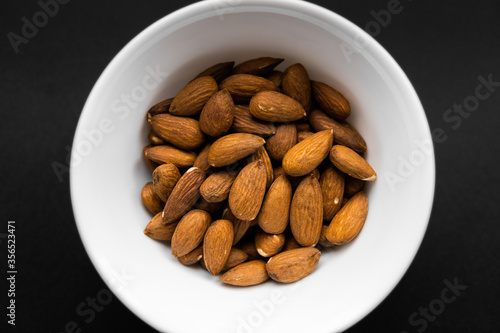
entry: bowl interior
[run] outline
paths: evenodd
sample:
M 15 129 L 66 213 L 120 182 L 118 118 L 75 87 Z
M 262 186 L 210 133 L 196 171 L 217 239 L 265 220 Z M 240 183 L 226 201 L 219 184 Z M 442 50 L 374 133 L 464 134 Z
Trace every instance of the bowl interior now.
M 395 62 L 375 41 L 348 21 L 326 10 L 304 2 L 238 1 L 236 6 L 224 6 L 224 2 L 202 2 L 170 15 L 148 28 L 122 50 L 105 71 L 94 88 L 84 108 L 75 137 L 71 169 L 71 189 L 76 221 L 85 246 L 93 262 L 107 284 L 134 313 L 158 330 L 172 332 L 304 332 L 313 326 L 316 332 L 342 331 L 358 321 L 381 302 L 395 286 L 410 264 L 420 244 L 428 222 L 434 187 L 434 159 L 428 126 L 420 103 L 409 81 Z M 347 246 L 324 252 L 317 270 L 299 283 L 288 285 L 269 283 L 249 288 L 234 288 L 223 285 L 201 269 L 183 266 L 170 255 L 170 248 L 143 235 L 143 230 L 151 217 L 140 201 L 140 189 L 152 177 L 142 158 L 142 149 L 147 143 L 147 126 L 144 114 L 150 106 L 163 99 L 173 96 L 199 72 L 216 63 L 233 60 L 237 62 L 260 56 L 273 56 L 286 58 L 279 70 L 299 61 L 308 69 L 311 78 L 332 84 L 350 100 L 353 112 L 350 122 L 358 129 L 368 143 L 367 159 L 378 173 L 379 179 L 369 187 L 370 212 L 364 228 L 358 238 Z M 363 47 L 348 55 L 355 40 L 363 42 Z M 404 159 L 410 164 L 411 173 L 400 166 Z

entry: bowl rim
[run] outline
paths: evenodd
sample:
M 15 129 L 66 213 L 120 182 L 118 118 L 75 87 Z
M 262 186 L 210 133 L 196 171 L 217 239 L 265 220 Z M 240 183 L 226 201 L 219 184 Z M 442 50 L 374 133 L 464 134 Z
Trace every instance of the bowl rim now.
M 365 31 L 347 19 L 328 9 L 312 3 L 300 0 L 237 0 L 233 6 L 254 6 L 284 9 L 309 15 L 322 21 L 333 22 L 344 30 L 351 31 L 365 41 L 368 41 L 371 49 L 370 55 L 386 68 L 393 76 L 398 78 L 399 88 L 411 98 L 410 102 L 419 112 L 413 116 L 418 117 L 420 126 L 416 129 L 419 135 L 432 142 L 431 152 L 428 157 L 429 161 L 426 174 L 430 178 L 426 181 L 425 196 L 422 202 L 422 210 L 426 212 L 425 219 L 419 234 L 414 236 L 418 241 L 412 250 L 405 266 L 397 274 L 393 274 L 391 288 L 384 291 L 384 296 L 378 299 L 358 313 L 357 317 L 345 322 L 341 330 L 345 330 L 359 322 L 381 304 L 394 289 L 409 269 L 421 245 L 427 229 L 431 215 L 435 192 L 436 174 L 434 144 L 426 115 L 420 100 L 411 82 L 396 61 L 381 44 Z M 94 85 L 84 105 L 78 122 L 73 140 L 72 148 L 82 138 L 81 129 L 91 115 L 89 105 L 104 84 L 138 46 L 145 40 L 152 37 L 168 26 L 172 26 L 189 18 L 214 10 L 214 3 L 222 0 L 204 0 L 189 5 L 179 9 L 161 18 L 147 27 L 123 47 L 107 66 Z M 71 167 L 74 161 L 73 155 L 71 155 L 70 170 L 70 192 L 73 212 L 78 231 L 85 249 L 96 270 L 102 278 L 105 269 L 97 258 L 97 254 L 91 245 L 88 237 L 83 233 L 84 225 L 79 213 L 81 208 L 78 199 L 79 195 L 74 185 L 77 177 Z M 159 323 L 152 321 L 133 303 L 121 295 L 118 288 L 104 281 L 107 286 L 122 303 L 135 315 L 154 329 L 161 330 Z

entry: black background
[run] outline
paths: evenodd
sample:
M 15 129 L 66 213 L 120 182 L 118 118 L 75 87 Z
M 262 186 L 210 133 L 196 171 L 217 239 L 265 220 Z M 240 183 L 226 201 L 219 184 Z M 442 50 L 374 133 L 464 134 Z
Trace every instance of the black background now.
M 23 16 L 31 18 L 40 8 L 36 1 L 3 0 L 1 10 L 0 125 L 2 162 L 0 168 L 1 188 L 1 233 L 5 234 L 8 220 L 16 220 L 18 281 L 16 297 L 17 309 L 16 332 L 63 332 L 67 322 L 75 321 L 84 332 L 153 331 L 115 298 L 88 325 L 76 313 L 77 306 L 106 287 L 88 258 L 78 235 L 71 208 L 68 173 L 60 183 L 51 166 L 52 161 L 64 162 L 84 103 L 92 87 L 105 67 L 126 43 L 150 24 L 192 1 L 169 0 L 129 1 L 70 1 L 25 45 L 20 45 L 17 55 L 6 37 L 9 32 L 20 34 Z M 445 143 L 436 143 L 437 183 L 434 207 L 428 230 L 417 257 L 400 283 L 381 305 L 348 332 L 415 332 L 423 326 L 413 327 L 408 316 L 441 296 L 445 279 L 466 285 L 467 289 L 426 328 L 425 332 L 500 332 L 500 271 L 499 267 L 500 227 L 498 156 L 500 152 L 498 141 L 500 91 L 496 91 L 456 129 L 442 119 L 445 111 L 474 93 L 480 75 L 500 82 L 500 3 L 495 0 L 460 1 L 404 0 L 402 13 L 393 16 L 390 23 L 375 37 L 392 55 L 410 78 L 423 103 L 431 128 L 443 128 L 447 136 Z M 338 13 L 362 27 L 374 19 L 370 12 L 387 8 L 388 0 L 366 1 L 337 0 L 333 1 L 313 1 Z M 6 260 L 6 240 L 1 237 L 2 277 Z M 3 277 L 1 294 L 4 301 L 7 288 Z M 2 309 L 1 321 L 3 326 L 7 320 Z

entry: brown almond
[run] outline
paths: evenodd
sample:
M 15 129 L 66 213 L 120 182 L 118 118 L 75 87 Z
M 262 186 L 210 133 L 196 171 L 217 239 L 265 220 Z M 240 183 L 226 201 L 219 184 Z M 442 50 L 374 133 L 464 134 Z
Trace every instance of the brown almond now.
M 285 234 L 268 234 L 263 231 L 259 231 L 255 237 L 255 241 L 257 252 L 263 257 L 270 257 L 275 255 L 281 251 L 285 243 Z
M 220 277 L 218 280 L 226 284 L 237 286 L 251 286 L 261 284 L 269 279 L 266 268 L 266 263 L 261 260 L 254 260 L 249 262 L 241 264 L 233 268 Z
M 270 157 L 277 161 L 281 161 L 287 152 L 293 147 L 297 144 L 297 132 L 295 124 L 284 124 L 276 127 L 276 134 L 269 138 L 268 139 L 266 145 L 266 149 L 268 152 Z
M 209 176 L 203 183 L 200 188 L 200 193 L 207 202 L 212 203 L 216 203 L 221 202 L 227 199 L 229 195 L 229 192 L 234 181 L 236 179 L 237 173 L 236 171 L 219 171 L 221 172 L 216 172 Z
M 327 157 L 333 143 L 333 135 L 331 130 L 328 130 L 319 132 L 304 140 L 297 144 L 287 152 L 283 159 L 283 167 L 288 174 L 295 177 L 307 175 L 320 165 L 323 160 Z
M 257 151 L 252 155 L 251 155 L 249 163 L 257 160 L 261 160 L 263 163 L 266 169 L 267 177 L 266 188 L 270 187 L 274 179 L 274 175 L 273 166 L 268 154 L 265 148 L 261 147 L 257 149 Z
M 166 202 L 176 184 L 181 177 L 181 175 L 178 169 L 175 165 L 171 164 L 164 164 L 157 167 L 152 174 L 154 191 L 163 202 Z
M 232 246 L 234 233 L 232 223 L 227 220 L 217 220 L 211 224 L 205 234 L 203 245 L 203 259 L 207 269 L 213 276 L 218 275 L 222 270 L 229 256 Z
M 228 90 L 224 89 L 213 95 L 203 108 L 200 115 L 199 122 L 200 128 L 204 133 L 213 137 L 219 137 L 226 133 L 230 129 L 233 122 L 234 114 L 234 103 Z
M 312 128 L 311 128 L 310 124 L 309 124 L 305 122 L 297 122 L 296 125 L 297 131 L 300 132 L 312 132 Z
M 174 257 L 184 256 L 193 250 L 203 241 L 205 233 L 212 221 L 210 214 L 202 210 L 196 209 L 185 214 L 179 222 L 172 238 L 171 248 L 171 252 Z
M 278 89 L 274 84 L 274 83 L 264 78 L 257 76 L 245 74 L 239 74 L 230 76 L 223 81 L 220 85 L 220 89 L 226 89 L 230 92 L 233 99 L 235 103 L 244 103 L 250 101 L 253 96 L 260 92 L 265 91 L 277 91 Z
M 360 179 L 366 181 L 374 181 L 378 175 L 376 173 L 368 162 L 356 152 L 349 148 L 341 145 L 336 145 L 331 148 L 330 154 L 330 159 L 333 164 L 341 171 L 345 173 L 354 178 Z
M 171 223 L 179 219 L 190 210 L 192 206 L 196 203 L 200 195 L 199 193 L 199 189 L 205 178 L 205 173 L 200 169 L 193 167 L 188 170 L 180 179 L 177 183 L 167 201 L 163 210 L 163 218 L 165 224 Z
M 283 252 L 286 251 L 292 250 L 297 248 L 301 248 L 301 246 L 295 239 L 292 234 L 287 234 L 285 244 L 282 250 Z
M 248 256 L 245 252 L 235 247 L 233 247 L 230 252 L 229 256 L 222 270 L 225 271 L 229 270 L 234 267 L 242 263 L 247 260 Z
M 289 223 L 290 206 L 292 197 L 292 187 L 288 178 L 286 175 L 281 175 L 274 181 L 266 194 L 260 211 L 257 218 L 258 223 L 262 230 L 270 234 L 280 234 L 284 232 Z
M 276 179 L 283 175 L 287 175 L 285 170 L 281 166 L 274 169 L 274 179 Z
M 209 151 L 208 158 L 209 164 L 214 167 L 221 167 L 229 165 L 249 156 L 257 151 L 257 149 L 265 144 L 265 140 L 258 136 L 245 133 L 236 133 L 227 135 L 216 140 L 212 145 Z
M 235 66 L 232 72 L 232 75 L 241 74 L 247 74 L 259 76 L 264 77 L 270 75 L 274 69 L 277 66 L 285 60 L 280 58 L 264 57 L 259 57 L 261 58 L 252 59 L 244 62 Z
M 146 153 L 149 148 L 154 147 L 151 145 L 152 144 L 148 145 L 143 148 L 143 154 L 144 160 L 146 164 L 152 173 L 156 168 L 157 168 L 159 164 L 153 161 L 149 158 L 147 157 Z
M 349 198 L 353 196 L 357 193 L 361 191 L 365 188 L 366 182 L 360 179 L 356 179 L 347 175 L 345 177 L 345 181 L 344 196 Z
M 201 196 L 200 197 L 197 202 L 193 208 L 194 208 L 203 210 L 211 214 L 215 214 L 216 213 L 224 207 L 225 203 L 225 202 L 212 203 L 208 202 Z
M 229 206 L 235 217 L 241 220 L 249 221 L 253 220 L 258 216 L 266 190 L 267 175 L 265 165 L 260 159 L 244 167 L 235 180 L 229 194 Z
M 161 113 L 168 113 L 172 102 L 174 98 L 171 98 L 164 100 L 156 104 L 149 109 L 147 113 L 147 119 Z
M 276 122 L 286 122 L 299 120 L 306 116 L 306 112 L 299 102 L 288 96 L 275 91 L 262 91 L 255 95 L 251 100 L 249 106 L 251 114 L 258 119 L 265 121 Z
M 344 195 L 344 174 L 332 166 L 328 166 L 324 171 L 320 179 L 320 183 L 322 192 L 323 200 L 323 219 L 327 221 L 331 221 L 334 216 L 340 209 L 342 204 L 342 200 Z
M 300 103 L 307 113 L 311 108 L 311 97 L 312 95 L 310 79 L 306 69 L 302 64 L 298 63 L 288 67 L 284 73 L 283 80 L 283 92 Z
M 232 70 L 235 63 L 236 62 L 233 61 L 229 62 L 219 63 L 210 67 L 203 71 L 195 77 L 195 79 L 206 76 L 210 76 L 214 78 L 217 83 L 219 83 L 229 76 Z
M 199 263 L 203 256 L 203 244 L 200 244 L 198 247 L 189 253 L 183 256 L 180 256 L 177 258 L 180 263 L 186 266 L 195 265 L 193 264 Z
M 340 92 L 328 85 L 322 82 L 311 81 L 312 85 L 312 91 L 315 98 L 321 109 L 327 113 L 334 118 L 339 120 L 343 120 L 347 119 L 350 115 L 351 111 L 350 103 Z
M 234 235 L 233 242 L 233 246 L 237 244 L 245 235 L 250 227 L 251 221 L 247 221 L 241 220 L 236 218 L 229 208 L 227 208 L 223 213 L 222 218 L 230 221 L 233 223 Z
M 319 182 L 314 176 L 311 175 L 304 178 L 295 191 L 291 204 L 290 213 L 290 225 L 293 235 L 297 242 L 303 246 L 314 246 L 318 243 L 323 223 L 323 202 L 321 188 Z
M 368 200 L 366 194 L 363 192 L 359 192 L 350 199 L 347 203 L 335 216 L 332 220 L 326 232 L 326 236 L 327 240 L 336 245 L 343 245 L 348 243 L 354 239 L 360 232 L 364 225 L 368 212 Z
M 315 134 L 312 132 L 307 131 L 297 132 L 297 142 L 301 142 Z
M 181 149 L 188 150 L 192 150 L 198 148 L 205 142 L 205 138 L 199 126 L 199 122 L 197 120 L 185 117 L 179 117 L 168 114 L 160 114 L 148 119 L 148 121 L 155 133 L 164 140 Z
M 283 78 L 283 72 L 275 70 L 266 78 L 275 84 L 278 88 L 282 86 Z
M 195 160 L 193 166 L 198 168 L 206 173 L 208 173 L 209 172 L 211 168 L 208 162 L 208 155 L 210 148 L 212 144 L 208 142 L 198 155 Z
M 142 201 L 145 207 L 154 215 L 155 215 L 163 210 L 164 203 L 156 193 L 154 190 L 153 183 L 151 182 L 147 182 L 142 189 L 141 194 Z
M 254 118 L 251 114 L 248 106 L 237 105 L 234 110 L 235 112 L 232 127 L 232 129 L 236 132 L 253 134 L 265 137 L 272 135 L 276 133 L 276 129 L 274 125 L 259 120 Z
M 174 233 L 178 223 L 173 223 L 166 225 L 163 224 L 163 220 L 161 211 L 155 215 L 151 221 L 149 222 L 144 231 L 144 234 L 149 237 L 156 240 L 169 241 L 172 239 Z
M 208 101 L 218 90 L 218 85 L 214 78 L 210 76 L 203 76 L 194 80 L 185 86 L 176 96 L 172 102 L 169 111 L 172 115 L 183 116 L 193 116 L 199 114 L 204 106 Z
M 165 144 L 165 141 L 161 138 L 158 136 L 151 130 L 148 135 L 148 139 L 151 144 L 154 145 L 161 145 Z
M 247 240 L 239 244 L 238 247 L 242 250 L 248 255 L 248 259 L 246 260 L 254 260 L 262 258 L 259 253 L 258 253 L 255 245 L 255 241 L 253 239 L 251 240 Z
M 367 145 L 365 141 L 358 131 L 346 121 L 336 121 L 320 110 L 314 110 L 309 117 L 310 122 L 315 131 L 320 131 L 332 129 L 334 134 L 334 141 L 339 144 L 349 147 L 359 153 L 365 152 L 367 148 Z
M 305 247 L 280 253 L 269 260 L 266 265 L 266 269 L 269 275 L 273 280 L 284 283 L 290 283 L 295 282 L 309 275 L 317 267 L 322 253 L 317 249 L 310 247 Z
M 190 152 L 186 152 L 182 150 L 166 145 L 162 145 L 148 148 L 145 153 L 145 157 L 156 163 L 161 164 L 165 164 L 170 163 L 174 165 L 179 168 L 187 168 L 192 167 L 197 157 L 195 153 Z
M 324 225 L 323 224 L 322 230 L 319 241 L 319 245 L 320 245 L 325 248 L 329 248 L 335 246 L 334 244 L 329 241 L 326 237 L 327 229 L 328 231 L 328 226 Z

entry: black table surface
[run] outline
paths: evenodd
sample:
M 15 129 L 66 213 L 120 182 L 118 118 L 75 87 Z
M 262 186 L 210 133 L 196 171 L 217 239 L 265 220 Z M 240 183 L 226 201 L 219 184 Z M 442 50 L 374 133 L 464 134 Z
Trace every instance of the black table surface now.
M 1 64 L 0 96 L 1 116 L 0 126 L 2 162 L 0 166 L 1 221 L 2 305 L 1 325 L 13 332 L 73 332 L 90 332 L 153 331 L 115 298 L 97 311 L 91 321 L 76 312 L 80 305 L 107 288 L 86 254 L 77 231 L 71 206 L 68 173 L 59 181 L 51 166 L 53 161 L 65 161 L 84 102 L 102 71 L 123 46 L 151 23 L 192 2 L 176 0 L 122 1 L 114 0 L 60 1 L 58 12 L 33 36 L 25 40 L 14 39 L 13 34 L 22 35 L 23 17 L 30 18 L 42 8 L 38 1 L 7 0 L 2 2 L 1 17 L 2 40 L 0 44 Z M 500 332 L 500 327 L 500 223 L 499 166 L 500 91 L 498 83 L 491 86 L 491 95 L 470 108 L 474 111 L 447 111 L 473 100 L 481 77 L 500 82 L 500 2 L 493 0 L 459 1 L 401 0 L 402 10 L 383 23 L 375 37 L 392 55 L 409 77 L 420 97 L 432 129 L 441 128 L 447 137 L 443 142 L 435 142 L 437 177 L 434 207 L 426 236 L 413 263 L 399 284 L 377 308 L 347 332 Z M 372 28 L 376 13 L 393 5 L 396 0 L 353 1 L 349 0 L 325 1 L 312 1 L 334 11 L 363 28 Z M 16 326 L 7 325 L 6 238 L 8 220 L 16 220 Z M 449 302 L 440 310 L 439 302 L 444 296 Z M 445 291 L 455 285 L 456 298 Z

